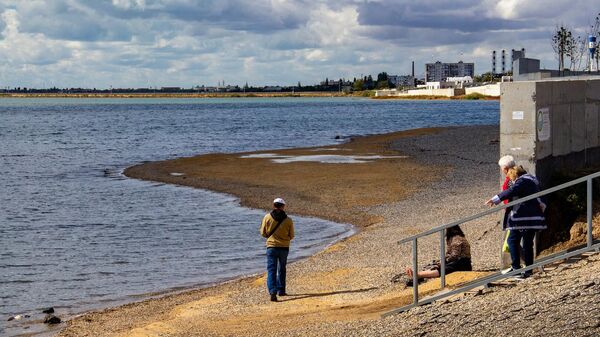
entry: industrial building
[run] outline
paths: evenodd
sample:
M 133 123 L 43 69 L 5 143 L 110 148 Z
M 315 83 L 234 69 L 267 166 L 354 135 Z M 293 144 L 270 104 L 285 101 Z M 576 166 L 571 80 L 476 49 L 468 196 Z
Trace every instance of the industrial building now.
M 495 74 L 507 74 L 506 59 L 506 50 L 503 49 L 501 52 L 501 72 L 499 73 L 497 71 L 497 57 L 496 50 L 492 51 L 492 74 L 497 75 Z M 512 49 L 511 52 L 510 72 L 512 73 L 514 69 L 513 68 L 514 61 L 521 58 L 525 58 L 525 48 L 522 48 L 519 50 Z
M 445 81 L 449 77 L 462 77 L 467 76 L 474 77 L 474 63 L 465 63 L 461 61 L 457 63 L 443 63 L 439 61 L 433 63 L 427 63 L 425 66 L 426 78 L 426 82 L 441 82 Z

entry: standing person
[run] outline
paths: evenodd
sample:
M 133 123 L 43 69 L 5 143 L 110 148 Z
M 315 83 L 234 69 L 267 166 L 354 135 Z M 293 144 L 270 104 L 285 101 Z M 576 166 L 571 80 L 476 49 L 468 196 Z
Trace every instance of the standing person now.
M 546 206 L 539 197 L 514 206 L 510 210 L 505 217 L 503 225 L 503 230 L 510 230 L 507 240 L 512 262 L 510 271 L 516 270 L 521 268 L 520 261 L 522 249 L 523 259 L 526 266 L 533 264 L 533 244 L 535 233 L 539 230 L 546 229 L 546 224 L 544 214 Z M 504 200 L 508 200 L 513 201 L 536 193 L 540 191 L 538 179 L 528 173 L 519 165 L 509 169 L 507 174 L 514 183 L 507 190 L 503 191 L 486 202 L 488 206 L 497 205 Z M 532 275 L 530 270 L 516 277 L 522 279 Z M 519 247 L 522 239 L 523 248 Z
M 502 173 L 505 178 L 502 187 L 501 191 L 505 191 L 511 186 L 513 182 L 510 178 L 508 174 L 509 170 L 510 169 L 516 166 L 513 156 L 509 155 L 505 155 L 499 159 L 498 164 Z M 508 245 L 507 240 L 510 234 L 510 230 L 506 230 L 506 233 L 504 237 L 504 241 L 502 250 L 503 254 L 505 253 L 509 253 Z M 506 208 L 503 219 L 504 224 L 507 220 L 508 214 L 510 213 L 510 209 Z M 504 200 L 504 204 L 506 204 L 510 201 L 508 200 Z
M 286 203 L 282 198 L 276 198 L 273 202 L 273 209 L 270 213 L 265 215 L 262 221 L 260 231 L 261 235 L 267 239 L 266 243 L 267 251 L 267 286 L 270 296 L 270 300 L 276 302 L 277 300 L 277 295 L 282 296 L 286 296 L 286 267 L 290 244 L 290 242 L 294 237 L 294 227 L 292 219 L 287 216 L 284 210 Z
M 470 244 L 466 239 L 464 233 L 460 227 L 457 225 L 446 229 L 446 246 L 447 246 L 445 258 L 445 273 L 449 274 L 456 271 L 472 271 Z M 417 276 L 420 281 L 425 278 L 435 278 L 440 276 L 440 271 L 441 263 L 435 262 L 430 270 L 418 271 Z M 413 270 L 410 268 L 406 268 L 406 273 L 409 279 L 406 286 L 413 286 Z
M 515 167 L 516 165 L 515 160 L 514 162 L 514 157 L 510 155 L 505 155 L 499 159 L 498 164 L 502 172 L 505 177 L 505 179 L 502 186 L 502 191 L 507 190 L 512 184 L 511 180 L 508 174 L 509 169 Z M 508 200 L 505 200 L 504 203 L 508 203 Z

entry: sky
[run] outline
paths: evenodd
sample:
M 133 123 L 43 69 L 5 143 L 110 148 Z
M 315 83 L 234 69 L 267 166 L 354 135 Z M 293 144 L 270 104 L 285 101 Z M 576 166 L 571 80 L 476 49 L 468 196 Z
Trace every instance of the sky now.
M 314 84 L 325 79 L 351 78 L 382 72 L 395 75 L 410 74 L 413 59 L 417 76 L 423 76 L 425 63 L 439 60 L 443 62 L 474 62 L 477 74 L 491 70 L 491 50 L 526 48 L 526 56 L 541 59 L 542 67 L 557 69 L 557 61 L 551 46 L 551 37 L 558 24 L 567 25 L 577 34 L 584 36 L 600 11 L 600 3 L 596 0 L 400 0 L 393 1 L 247 0 L 0 0 L 0 87 L 82 87 L 86 88 L 179 86 L 187 88 L 198 85 L 214 86 L 223 81 L 232 85 L 279 85 Z

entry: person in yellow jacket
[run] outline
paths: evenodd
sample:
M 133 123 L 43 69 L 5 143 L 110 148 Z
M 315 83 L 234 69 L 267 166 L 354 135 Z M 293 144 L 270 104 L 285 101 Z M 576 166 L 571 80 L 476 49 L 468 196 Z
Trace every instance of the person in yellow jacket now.
M 264 216 L 261 225 L 260 232 L 263 237 L 267 238 L 266 244 L 267 250 L 267 286 L 270 296 L 271 301 L 277 302 L 277 295 L 282 296 L 286 296 L 286 267 L 290 244 L 291 241 L 294 237 L 294 227 L 292 219 L 288 217 L 284 210 L 286 203 L 282 198 L 276 198 L 273 202 L 273 210 Z

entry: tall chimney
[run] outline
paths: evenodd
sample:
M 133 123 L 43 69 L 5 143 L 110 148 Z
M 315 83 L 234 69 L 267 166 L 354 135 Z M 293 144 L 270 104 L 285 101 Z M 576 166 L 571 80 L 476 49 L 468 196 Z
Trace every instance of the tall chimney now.
M 412 61 L 412 75 L 413 79 L 415 75 L 415 70 L 414 61 Z

